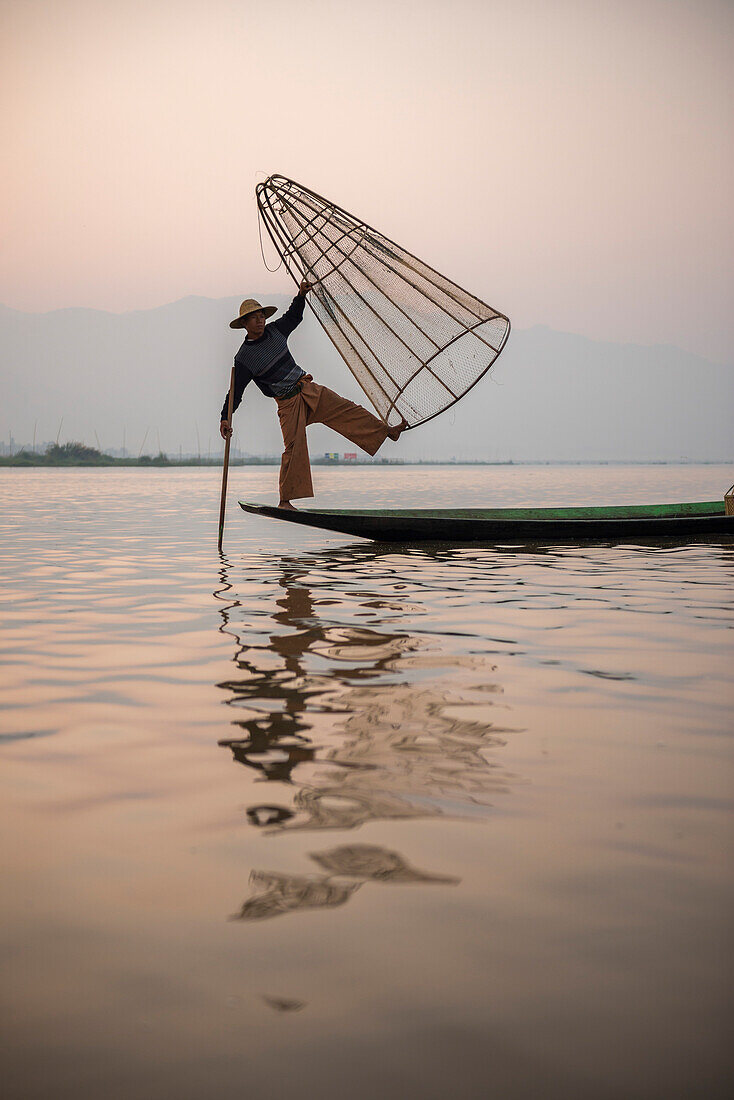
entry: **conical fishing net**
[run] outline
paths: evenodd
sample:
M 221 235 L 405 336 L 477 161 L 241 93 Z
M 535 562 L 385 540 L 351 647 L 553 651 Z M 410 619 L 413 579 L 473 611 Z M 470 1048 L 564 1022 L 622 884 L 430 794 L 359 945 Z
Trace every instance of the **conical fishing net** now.
M 322 196 L 278 174 L 256 187 L 259 211 L 270 236 L 285 265 L 296 281 L 305 276 L 315 285 L 308 298 L 316 316 L 382 419 L 392 426 L 404 419 L 411 428 L 433 418 L 460 399 L 490 368 L 505 344 L 510 328 L 509 319 L 453 283 L 388 238 Z

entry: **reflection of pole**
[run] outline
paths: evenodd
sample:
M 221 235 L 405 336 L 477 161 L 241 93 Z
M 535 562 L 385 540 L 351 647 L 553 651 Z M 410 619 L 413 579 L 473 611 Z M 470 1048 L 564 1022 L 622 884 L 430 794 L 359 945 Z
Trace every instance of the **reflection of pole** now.
M 228 399 L 228 417 L 227 421 L 228 427 L 225 443 L 219 521 L 218 548 L 221 553 L 225 515 L 230 443 L 232 428 L 233 406 L 233 399 L 235 380 L 235 370 L 234 363 L 231 370 L 230 385 Z
M 215 598 L 226 602 L 226 607 L 219 608 L 223 623 L 218 628 L 221 633 L 225 633 L 233 637 L 239 643 L 239 637 L 237 633 L 226 629 L 229 623 L 229 612 L 232 608 L 240 606 L 240 602 L 227 594 L 233 590 L 233 585 L 230 581 L 229 576 L 230 563 L 223 554 L 220 555 L 221 567 L 219 574 L 222 587 L 215 590 L 213 594 Z

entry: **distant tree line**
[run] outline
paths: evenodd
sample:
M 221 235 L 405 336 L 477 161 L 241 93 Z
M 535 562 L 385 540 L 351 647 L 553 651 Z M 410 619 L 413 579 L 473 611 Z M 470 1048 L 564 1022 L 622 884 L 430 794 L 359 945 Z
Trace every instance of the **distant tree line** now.
M 117 458 L 77 441 L 60 444 L 54 443 L 47 445 L 43 454 L 24 449 L 13 455 L 0 458 L 0 465 L 11 466 L 81 466 L 140 465 L 165 466 L 170 464 L 167 455 L 161 452 L 156 456 L 144 455 L 137 458 Z
M 206 458 L 199 456 L 171 458 L 162 451 L 153 456 L 147 454 L 136 457 L 116 457 L 78 441 L 47 444 L 43 453 L 23 448 L 11 456 L 0 456 L 0 467 L 75 466 L 141 466 L 152 467 L 175 466 L 221 466 L 221 457 Z M 513 465 L 513 459 L 490 461 L 483 460 L 429 459 L 406 460 L 399 458 L 383 458 L 375 460 L 353 459 L 335 459 L 325 456 L 312 458 L 312 465 L 349 466 L 361 465 L 380 466 L 413 465 Z M 279 465 L 280 456 L 260 456 L 250 455 L 233 459 L 230 464 L 234 466 L 267 465 Z

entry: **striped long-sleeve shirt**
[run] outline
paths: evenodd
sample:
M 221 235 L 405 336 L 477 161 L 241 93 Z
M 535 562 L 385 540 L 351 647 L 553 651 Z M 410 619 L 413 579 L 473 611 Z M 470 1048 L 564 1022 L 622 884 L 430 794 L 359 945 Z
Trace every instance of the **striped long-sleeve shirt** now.
M 235 355 L 235 375 L 233 411 L 239 407 L 246 386 L 253 380 L 265 396 L 274 397 L 282 396 L 294 388 L 295 384 L 305 373 L 295 362 L 287 346 L 287 339 L 303 318 L 306 297 L 297 295 L 281 318 L 267 325 L 262 336 L 253 342 L 247 338 Z M 228 416 L 229 391 L 223 404 L 220 420 L 226 420 Z

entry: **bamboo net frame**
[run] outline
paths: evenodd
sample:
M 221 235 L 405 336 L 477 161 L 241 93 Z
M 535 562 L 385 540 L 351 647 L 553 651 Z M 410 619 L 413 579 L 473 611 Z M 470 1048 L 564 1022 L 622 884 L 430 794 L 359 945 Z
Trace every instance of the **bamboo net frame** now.
M 392 426 L 405 420 L 410 428 L 426 422 L 459 401 L 491 368 L 509 337 L 510 319 L 451 281 L 364 222 L 329 200 L 284 176 L 274 175 L 255 188 L 260 217 L 285 267 L 297 283 L 306 278 L 314 285 L 308 299 L 316 316 L 381 418 Z

